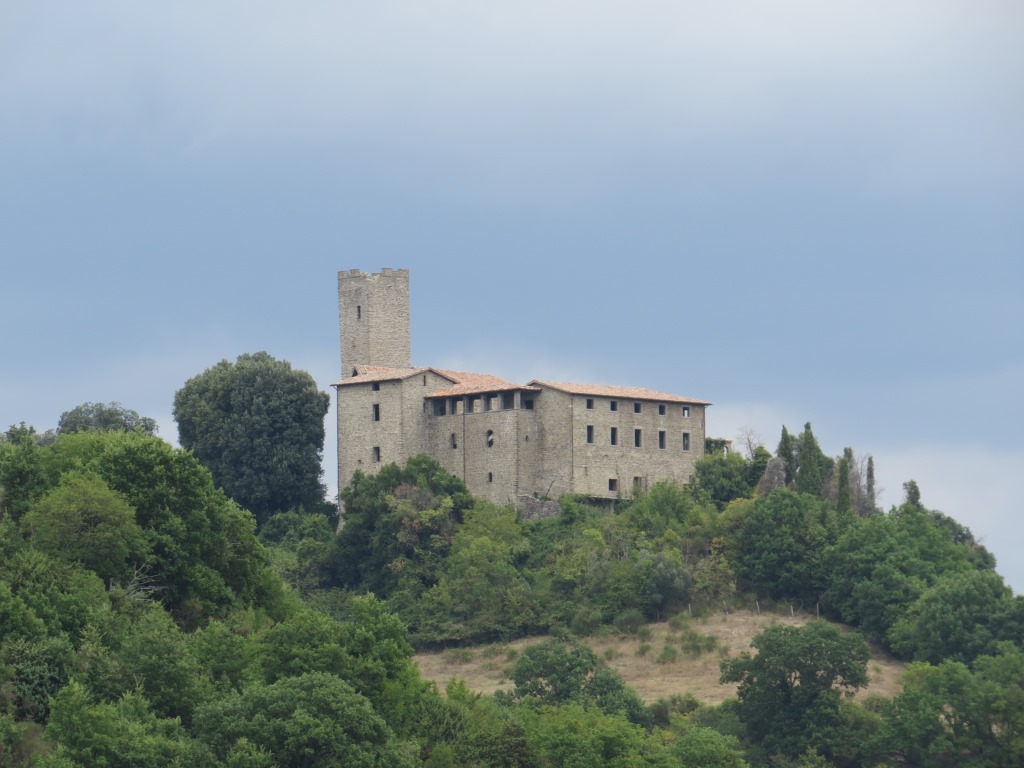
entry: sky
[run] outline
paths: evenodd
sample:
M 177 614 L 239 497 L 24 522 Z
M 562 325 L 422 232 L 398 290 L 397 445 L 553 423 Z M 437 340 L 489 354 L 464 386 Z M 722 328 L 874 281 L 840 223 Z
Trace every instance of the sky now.
M 176 443 L 173 395 L 188 379 L 220 361 L 262 349 L 311 373 L 325 392 L 340 375 L 336 283 L 339 269 L 410 268 L 413 364 L 492 373 L 523 383 L 533 378 L 645 387 L 710 401 L 708 433 L 729 438 L 751 429 L 773 450 L 783 425 L 796 433 L 809 421 L 825 452 L 874 457 L 883 506 L 900 503 L 904 481 L 917 481 L 924 504 L 961 520 L 997 556 L 999 573 L 1024 593 L 1024 538 L 1018 482 L 1024 461 L 1024 8 L 1018 0 L 775 1 L 557 0 L 484 3 L 461 0 L 140 2 L 0 2 L 0 428 L 23 421 L 43 431 L 81 402 L 116 402 L 158 420 L 161 437 Z M 328 418 L 325 482 L 335 494 L 333 411 Z

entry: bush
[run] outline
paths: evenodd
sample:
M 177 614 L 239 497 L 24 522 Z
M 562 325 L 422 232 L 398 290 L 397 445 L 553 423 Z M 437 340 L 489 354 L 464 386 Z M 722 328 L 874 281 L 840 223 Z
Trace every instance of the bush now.
M 638 629 L 646 624 L 646 620 L 644 614 L 638 609 L 626 609 L 614 618 L 613 624 L 621 633 L 628 635 L 633 635 L 637 633 Z
M 678 660 L 678 650 L 672 645 L 667 642 L 663 647 L 657 659 L 657 663 L 664 664 L 672 663 Z

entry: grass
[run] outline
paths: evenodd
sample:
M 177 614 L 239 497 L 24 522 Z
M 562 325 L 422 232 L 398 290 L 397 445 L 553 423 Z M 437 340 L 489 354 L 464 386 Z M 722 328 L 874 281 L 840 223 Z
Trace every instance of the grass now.
M 681 641 L 688 635 L 695 640 L 686 630 L 685 622 L 676 621 L 675 628 L 664 622 L 646 625 L 645 639 L 617 634 L 583 639 L 607 666 L 615 670 L 647 703 L 676 694 L 690 694 L 705 703 L 715 704 L 735 695 L 736 686 L 719 684 L 719 661 L 749 649 L 751 639 L 771 624 L 802 625 L 814 617 L 736 611 L 729 614 L 714 614 L 700 622 L 700 653 L 685 649 Z M 492 646 L 480 646 L 466 653 L 439 652 L 418 654 L 415 659 L 424 678 L 435 681 L 441 690 L 452 677 L 463 680 L 471 690 L 488 694 L 513 688 L 508 678 L 517 653 L 525 647 L 545 641 L 546 637 L 532 637 Z M 858 698 L 872 694 L 890 698 L 901 690 L 899 680 L 905 666 L 877 648 L 872 648 L 873 656 L 869 664 L 869 686 L 858 693 Z M 679 651 L 672 660 L 672 652 L 663 652 L 667 646 Z

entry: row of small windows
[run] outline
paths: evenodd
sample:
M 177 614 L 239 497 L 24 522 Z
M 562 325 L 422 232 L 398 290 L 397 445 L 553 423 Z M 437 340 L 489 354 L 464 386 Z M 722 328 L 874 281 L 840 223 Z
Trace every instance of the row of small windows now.
M 633 430 L 633 447 L 640 448 L 643 444 L 643 430 L 639 428 Z M 617 446 L 619 443 L 619 432 L 618 427 L 610 427 L 609 442 L 610 446 Z M 667 432 L 664 430 L 658 430 L 658 448 L 664 450 L 667 448 Z M 586 442 L 589 444 L 595 444 L 595 429 L 593 425 L 586 425 Z M 682 432 L 682 451 L 690 451 L 690 432 Z
M 482 402 L 482 411 L 488 412 L 496 409 L 496 405 L 502 410 L 515 410 L 515 392 L 506 392 L 501 394 L 468 397 L 463 400 L 465 404 L 465 413 L 470 414 L 478 411 L 478 403 Z M 453 399 L 451 403 L 446 399 L 441 398 L 433 400 L 433 415 L 437 416 L 456 415 L 456 404 L 460 399 Z M 521 405 L 522 409 L 533 410 L 534 406 L 534 400 L 530 398 L 522 398 Z
M 643 405 L 642 401 L 633 401 L 633 412 L 640 415 L 643 411 Z M 668 406 L 663 403 L 658 403 L 658 415 L 663 416 L 667 415 Z M 586 410 L 595 410 L 595 398 L 586 398 Z M 618 412 L 618 400 L 609 400 L 609 405 L 610 411 Z M 690 406 L 684 405 L 682 408 L 682 415 L 685 419 L 690 417 Z

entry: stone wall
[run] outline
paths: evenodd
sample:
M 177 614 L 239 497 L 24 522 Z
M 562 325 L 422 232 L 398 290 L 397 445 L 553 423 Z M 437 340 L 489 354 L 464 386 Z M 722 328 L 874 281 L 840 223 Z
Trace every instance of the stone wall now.
M 353 367 L 361 364 L 405 368 L 411 365 L 411 350 L 409 296 L 409 273 L 407 269 L 394 270 L 385 267 L 380 273 L 369 274 L 356 270 L 338 272 L 339 306 L 342 378 L 351 376 Z

